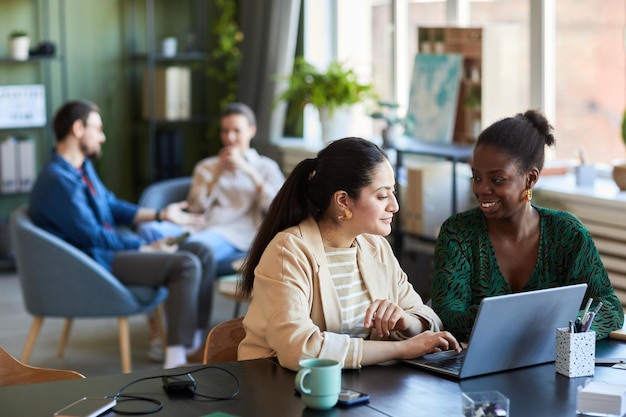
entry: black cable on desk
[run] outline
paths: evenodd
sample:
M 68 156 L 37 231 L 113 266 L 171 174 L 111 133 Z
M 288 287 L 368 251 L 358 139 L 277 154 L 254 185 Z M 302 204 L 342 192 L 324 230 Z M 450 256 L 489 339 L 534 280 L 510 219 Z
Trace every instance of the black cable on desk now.
M 164 406 L 162 402 L 156 399 L 145 396 L 132 395 L 128 394 L 123 394 L 124 390 L 142 381 L 167 377 L 178 377 L 198 372 L 209 369 L 214 369 L 225 372 L 232 377 L 235 382 L 236 388 L 230 393 L 223 396 L 214 396 L 193 392 L 193 397 L 200 397 L 212 400 L 226 400 L 231 399 L 237 396 L 240 390 L 240 384 L 236 375 L 228 370 L 217 366 L 209 365 L 193 370 L 175 374 L 164 374 L 136 379 L 128 383 L 118 390 L 117 394 L 106 396 L 109 398 L 114 398 L 118 403 L 134 401 L 141 401 L 155 404 L 155 407 L 149 409 L 138 411 L 129 411 L 117 410 L 115 406 L 112 410 L 116 413 L 123 415 L 143 415 L 156 413 L 160 411 Z

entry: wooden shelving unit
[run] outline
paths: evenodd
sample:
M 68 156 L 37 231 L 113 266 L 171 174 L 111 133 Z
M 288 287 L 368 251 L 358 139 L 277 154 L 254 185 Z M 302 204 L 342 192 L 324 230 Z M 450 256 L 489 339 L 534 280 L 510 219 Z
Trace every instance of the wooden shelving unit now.
M 208 0 L 190 0 L 182 7 L 174 7 L 175 16 L 171 15 L 173 2 L 162 0 L 128 0 L 129 53 L 133 75 L 131 88 L 136 117 L 137 134 L 135 141 L 135 154 L 148 156 L 146 166 L 137 165 L 135 175 L 140 189 L 155 181 L 188 174 L 185 166 L 189 163 L 185 159 L 186 145 L 204 140 L 208 124 L 205 64 L 207 60 L 207 32 Z M 190 70 L 185 89 L 189 90 L 187 95 L 184 115 L 163 117 L 157 106 L 163 107 L 168 83 L 162 71 L 174 68 Z M 165 56 L 160 48 L 163 33 L 177 33 L 178 46 L 177 53 L 172 56 Z
M 517 24 L 482 27 L 419 27 L 417 30 L 419 53 L 459 54 L 463 56 L 463 75 L 460 86 L 453 142 L 460 144 L 472 144 L 480 132 L 490 124 L 504 117 L 510 116 L 525 110 L 521 80 L 527 73 L 522 66 L 522 54 L 515 50 L 518 44 L 515 40 L 521 36 L 521 29 Z
M 55 49 L 54 55 L 31 55 L 25 60 L 16 60 L 7 55 L 0 57 L 0 71 L 3 86 L 34 85 L 43 85 L 45 97 L 45 124 L 40 126 L 0 127 L 0 141 L 11 137 L 22 139 L 26 138 L 34 143 L 34 172 L 35 176 L 50 156 L 50 148 L 54 146 L 55 142 L 50 126 L 53 113 L 58 106 L 68 98 L 67 71 L 65 60 L 65 0 L 60 0 L 52 11 L 48 0 L 31 0 L 29 12 L 36 17 L 38 26 L 36 31 L 30 31 L 31 41 L 30 50 L 37 46 L 37 40 L 53 42 Z M 35 178 L 28 188 L 19 187 L 14 191 L 0 191 L 0 271 L 14 269 L 14 263 L 8 227 L 9 217 L 13 210 L 28 201 L 29 190 Z M 6 8 L 21 7 L 21 4 L 3 5 L 5 12 L 9 13 Z M 60 23 L 54 31 L 52 22 L 56 19 Z

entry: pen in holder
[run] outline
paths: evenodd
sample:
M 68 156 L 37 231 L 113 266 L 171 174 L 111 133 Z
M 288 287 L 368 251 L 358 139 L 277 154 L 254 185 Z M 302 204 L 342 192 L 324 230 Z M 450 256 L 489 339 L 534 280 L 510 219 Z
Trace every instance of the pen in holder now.
M 595 331 L 578 332 L 571 332 L 569 328 L 558 328 L 556 334 L 556 354 L 555 367 L 557 373 L 570 377 L 590 376 L 594 374 L 595 366 Z

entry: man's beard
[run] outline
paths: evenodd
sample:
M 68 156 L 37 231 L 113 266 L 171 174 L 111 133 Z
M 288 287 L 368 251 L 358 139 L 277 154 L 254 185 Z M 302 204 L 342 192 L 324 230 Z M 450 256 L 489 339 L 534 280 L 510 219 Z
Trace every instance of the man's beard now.
M 93 160 L 97 160 L 101 157 L 102 153 L 101 149 L 99 150 L 89 152 L 89 150 L 82 143 L 80 146 L 82 152 L 86 158 Z

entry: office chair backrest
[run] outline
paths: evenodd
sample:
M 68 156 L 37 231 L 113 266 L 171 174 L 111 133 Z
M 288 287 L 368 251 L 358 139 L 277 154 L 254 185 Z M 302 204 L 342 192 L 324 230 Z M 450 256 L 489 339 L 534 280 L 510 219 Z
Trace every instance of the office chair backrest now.
M 204 359 L 203 363 L 206 364 L 235 361 L 237 360 L 237 354 L 238 346 L 245 336 L 245 331 L 243 327 L 243 317 L 238 317 L 219 324 L 212 328 L 207 337 L 205 346 Z

